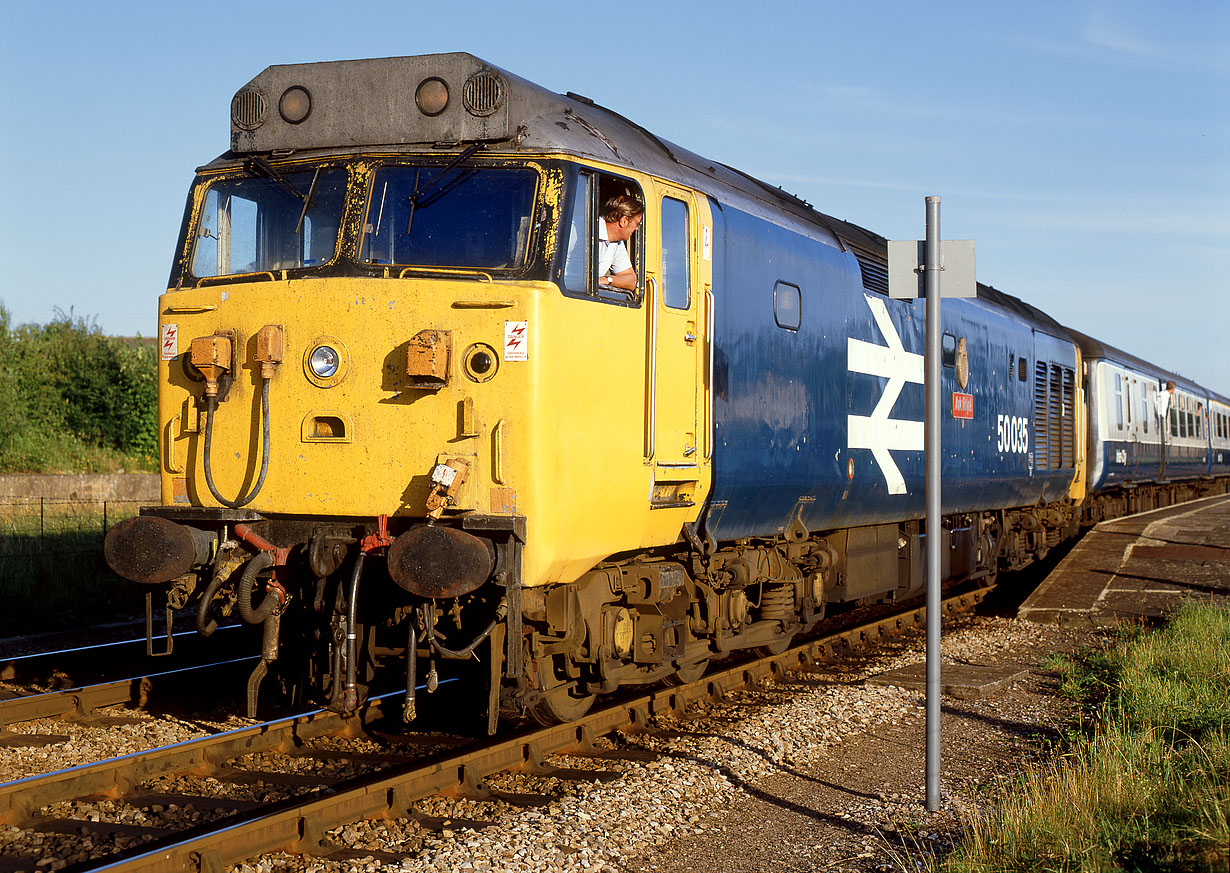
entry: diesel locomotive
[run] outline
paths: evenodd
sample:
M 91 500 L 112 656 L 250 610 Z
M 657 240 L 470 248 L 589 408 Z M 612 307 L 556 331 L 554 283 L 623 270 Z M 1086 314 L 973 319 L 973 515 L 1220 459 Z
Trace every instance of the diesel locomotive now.
M 105 556 L 118 574 L 165 596 L 167 610 L 190 609 L 203 635 L 231 615 L 263 627 L 262 659 L 247 684 L 252 713 L 262 684 L 275 682 L 293 698 L 352 711 L 381 676 L 406 679 L 405 719 L 413 719 L 444 660 L 476 663 L 474 699 L 493 731 L 501 714 L 567 722 L 619 685 L 697 679 L 710 660 L 744 648 L 779 650 L 839 605 L 911 598 L 924 588 L 924 305 L 887 297 L 886 240 L 731 168 L 680 148 L 584 96 L 554 93 L 465 53 L 268 67 L 233 97 L 229 150 L 196 172 L 165 293 L 159 300 L 161 501 L 109 531 Z M 1153 414 L 1154 394 L 1174 375 L 1069 330 L 1017 298 L 981 284 L 976 298 L 945 304 L 943 391 L 952 404 L 943 421 L 943 567 L 947 580 L 984 579 L 1031 562 L 1096 518 L 1224 488 L 1230 463 L 1230 401 L 1182 379 L 1167 420 Z M 645 209 L 627 248 L 637 277 L 631 290 L 598 281 L 599 210 L 612 191 L 631 194 Z

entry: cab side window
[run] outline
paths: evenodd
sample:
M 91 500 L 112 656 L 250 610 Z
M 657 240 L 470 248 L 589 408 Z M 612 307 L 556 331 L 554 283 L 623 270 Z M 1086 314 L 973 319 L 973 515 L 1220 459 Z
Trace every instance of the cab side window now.
M 591 174 L 583 172 L 578 174 L 568 232 L 568 245 L 564 273 L 564 285 L 566 290 L 579 295 L 585 295 L 590 293 L 589 277 L 593 245 L 592 234 L 588 231 L 593 225 L 590 216 L 593 178 Z
M 666 306 L 677 309 L 687 309 L 690 305 L 689 276 L 690 272 L 689 221 L 688 206 L 683 201 L 665 196 L 662 201 L 662 299 Z
M 589 298 L 618 304 L 639 306 L 641 301 L 642 253 L 643 229 L 639 228 L 622 244 L 637 276 L 637 289 L 626 290 L 599 283 L 598 273 L 602 240 L 599 227 L 604 220 L 602 214 L 603 204 L 615 194 L 628 193 L 644 201 L 638 185 L 627 179 L 582 168 L 574 178 L 571 200 L 560 236 L 566 235 L 562 279 L 563 290 L 568 296 Z

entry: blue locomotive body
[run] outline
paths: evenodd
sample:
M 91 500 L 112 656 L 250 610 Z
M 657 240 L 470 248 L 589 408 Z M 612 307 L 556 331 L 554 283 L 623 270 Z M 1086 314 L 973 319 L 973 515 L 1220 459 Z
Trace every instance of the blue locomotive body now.
M 798 519 L 809 531 L 864 526 L 922 518 L 925 512 L 923 355 L 926 331 L 925 302 L 888 299 L 846 241 L 815 226 L 790 225 L 714 202 L 714 280 L 716 304 L 713 377 L 714 486 L 705 528 L 717 540 L 777 536 Z M 1075 477 L 1076 346 L 1054 327 L 985 299 L 946 301 L 943 310 L 945 341 L 942 429 L 943 512 L 953 514 L 1026 506 L 1064 499 Z M 1034 397 L 1042 385 L 1041 417 Z

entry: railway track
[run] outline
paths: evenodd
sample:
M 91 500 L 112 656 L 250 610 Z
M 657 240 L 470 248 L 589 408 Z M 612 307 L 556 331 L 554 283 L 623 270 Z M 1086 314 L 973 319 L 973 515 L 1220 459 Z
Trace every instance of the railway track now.
M 100 713 L 106 707 L 121 705 L 142 709 L 149 703 L 156 687 L 161 685 L 191 688 L 209 680 L 211 673 L 229 673 L 260 661 L 257 654 L 223 661 L 184 667 L 104 682 L 38 693 L 20 694 L 0 700 L 0 746 L 29 745 L 43 745 L 64 740 L 60 735 L 30 733 L 14 733 L 8 730 L 10 726 L 43 719 L 60 719 L 84 725 L 122 724 L 125 720 Z
M 926 611 L 920 608 L 880 618 L 801 643 L 784 652 L 720 669 L 694 683 L 630 697 L 568 724 L 524 732 L 491 742 L 437 734 L 407 738 L 410 748 L 365 740 L 365 727 L 381 717 L 384 700 L 373 700 L 357 717 L 319 711 L 0 785 L 0 822 L 9 829 L 0 842 L 0 870 L 35 870 L 44 856 L 73 859 L 69 870 L 161 871 L 222 871 L 230 864 L 262 853 L 279 850 L 322 857 L 344 858 L 350 850 L 331 844 L 326 835 L 333 828 L 367 818 L 416 817 L 414 802 L 433 795 L 492 796 L 483 783 L 495 774 L 520 771 L 567 780 L 599 780 L 619 776 L 615 771 L 550 767 L 545 761 L 555 754 L 603 759 L 644 756 L 644 750 L 599 749 L 596 740 L 613 732 L 649 733 L 654 716 L 685 714 L 690 706 L 783 677 L 791 670 L 821 671 L 825 662 L 920 626 Z M 973 607 L 989 588 L 948 597 L 943 604 L 947 613 Z M 496 794 L 496 798 L 531 804 L 535 799 Z M 166 815 L 191 809 L 192 817 Z M 440 822 L 424 821 L 425 828 L 440 827 Z

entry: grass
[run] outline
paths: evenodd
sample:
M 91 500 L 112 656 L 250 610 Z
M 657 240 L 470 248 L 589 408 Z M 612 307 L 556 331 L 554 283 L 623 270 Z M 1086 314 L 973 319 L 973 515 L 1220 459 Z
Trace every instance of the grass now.
M 102 546 L 106 527 L 135 512 L 137 502 L 93 502 L 15 500 L 0 498 L 0 589 L 5 607 L 0 613 L 0 636 L 66 629 L 133 617 L 144 612 L 144 593 L 135 585 L 119 578 L 105 564 Z
M 1126 630 L 1110 648 L 1053 661 L 1061 677 L 1061 689 L 1083 704 L 1086 717 L 1056 758 L 1028 772 L 989 804 L 990 812 L 967 821 L 964 844 L 938 866 L 949 873 L 1009 871 L 1227 871 L 1230 858 L 1230 609 L 1189 603 L 1161 631 Z
M 93 444 L 77 436 L 57 432 L 50 429 L 24 429 L 11 434 L 5 441 L 0 452 L 0 473 L 7 474 L 34 473 L 71 473 L 158 472 L 158 459 L 152 456 L 122 451 L 117 449 Z

